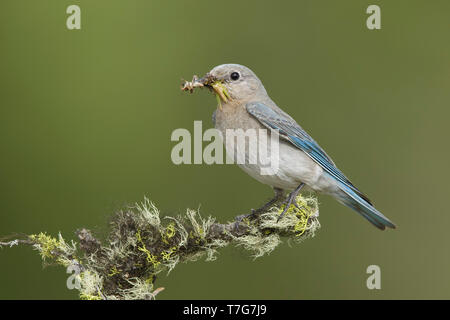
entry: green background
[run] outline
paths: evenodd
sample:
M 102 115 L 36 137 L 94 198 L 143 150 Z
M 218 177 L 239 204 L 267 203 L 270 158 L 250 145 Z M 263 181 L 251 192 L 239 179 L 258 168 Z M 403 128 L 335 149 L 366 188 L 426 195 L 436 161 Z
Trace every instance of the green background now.
M 223 249 L 215 262 L 198 262 L 180 265 L 168 276 L 159 277 L 157 285 L 166 287 L 159 299 L 219 299 L 450 298 L 450 215 L 447 208 L 449 172 L 450 34 L 450 1 L 215 1 L 132 1 L 2 0 L 0 12 L 0 234 L 48 232 L 71 238 L 80 226 L 102 232 L 110 213 L 148 197 L 166 214 L 182 213 L 188 206 L 226 221 L 261 204 L 273 194 L 270 188 L 255 181 L 234 165 L 173 165 L 170 159 L 172 131 L 177 128 L 193 129 L 193 120 L 203 120 L 204 129 L 211 127 L 211 115 L 216 105 L 215 98 L 204 90 L 191 95 L 179 91 L 180 78 L 190 79 L 193 74 L 202 75 L 220 63 L 239 63 L 250 67 L 261 79 L 272 98 L 292 116 L 319 142 L 351 180 L 375 202 L 376 206 L 399 226 L 396 231 L 379 231 L 349 209 L 326 196 L 321 196 L 321 228 L 315 238 L 293 246 L 284 243 L 270 255 L 254 261 L 243 250 L 232 248 Z M 61 267 L 42 268 L 40 257 L 27 246 L 0 250 L 0 299 L 77 299 L 77 292 L 66 289 L 67 274 Z M 71 4 L 81 5 L 83 29 L 70 31 L 66 27 L 66 7 Z M 365 9 L 371 4 L 381 5 L 382 30 L 367 30 Z M 381 266 L 382 290 L 366 289 L 366 267 L 373 264 Z

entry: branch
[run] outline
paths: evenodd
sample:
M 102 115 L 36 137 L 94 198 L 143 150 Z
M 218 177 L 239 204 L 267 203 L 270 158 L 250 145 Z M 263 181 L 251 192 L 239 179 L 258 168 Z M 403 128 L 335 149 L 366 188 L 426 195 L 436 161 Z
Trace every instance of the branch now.
M 268 211 L 253 218 L 245 218 L 240 222 L 217 223 L 213 217 L 203 218 L 198 211 L 188 209 L 185 214 L 174 217 L 164 217 L 165 223 L 161 222 L 159 210 L 147 199 L 142 203 L 118 212 L 109 220 L 110 230 L 104 241 L 100 241 L 87 229 L 77 230 L 78 243 L 72 241 L 69 245 L 60 234 L 55 238 L 44 233 L 18 236 L 13 240 L 0 242 L 0 247 L 10 247 L 21 244 L 30 245 L 39 252 L 45 264 L 57 264 L 77 271 L 75 282 L 81 299 L 152 299 L 165 288 L 154 289 L 156 275 L 163 271 L 169 272 L 180 262 L 194 261 L 206 256 L 206 261 L 216 260 L 217 250 L 230 244 L 242 247 L 251 252 L 255 259 L 273 251 L 281 242 L 281 238 L 299 242 L 312 236 L 320 226 L 318 219 L 319 212 L 317 199 L 313 197 L 306 197 L 299 195 L 296 200 L 300 210 L 292 204 L 283 218 L 277 221 L 285 205 L 273 207 Z

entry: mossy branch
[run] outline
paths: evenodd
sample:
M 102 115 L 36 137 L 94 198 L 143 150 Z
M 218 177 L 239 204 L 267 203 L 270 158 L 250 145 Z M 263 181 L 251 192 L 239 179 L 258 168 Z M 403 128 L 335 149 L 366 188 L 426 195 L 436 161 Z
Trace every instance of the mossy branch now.
M 320 227 L 318 219 L 318 203 L 316 198 L 298 195 L 297 200 L 298 209 L 292 204 L 283 218 L 278 221 L 279 216 L 285 205 L 276 206 L 254 218 L 246 218 L 239 222 L 218 223 L 213 217 L 203 218 L 198 211 L 188 209 L 184 215 L 163 218 L 165 223 L 161 222 L 160 213 L 154 204 L 147 199 L 142 203 L 118 212 L 111 218 L 109 232 L 104 240 L 98 240 L 87 228 L 76 231 L 78 242 L 67 243 L 60 234 L 55 238 L 43 233 L 32 235 L 17 236 L 14 240 L 0 242 L 0 247 L 10 247 L 21 244 L 30 245 L 39 252 L 45 264 L 53 264 L 74 268 L 79 271 L 74 275 L 81 299 L 151 299 L 164 288 L 154 289 L 156 275 L 163 271 L 169 272 L 180 262 L 194 261 L 205 256 L 207 261 L 216 260 L 217 249 L 233 244 L 250 251 L 255 259 L 268 254 L 280 244 L 282 238 L 298 242 L 313 236 L 315 231 Z

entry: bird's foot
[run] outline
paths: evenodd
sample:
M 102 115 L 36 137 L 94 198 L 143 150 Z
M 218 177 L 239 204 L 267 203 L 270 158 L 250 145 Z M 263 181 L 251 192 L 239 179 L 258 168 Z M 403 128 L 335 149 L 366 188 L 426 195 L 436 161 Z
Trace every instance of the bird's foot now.
M 256 216 L 260 214 L 268 211 L 271 207 L 282 199 L 283 194 L 283 190 L 275 188 L 274 187 L 275 195 L 275 196 L 265 204 L 261 207 L 257 209 L 251 209 L 251 215 L 252 215 Z
M 277 221 L 278 222 L 280 221 L 290 207 L 293 201 L 290 193 L 289 195 L 284 203 L 285 204 L 285 208 L 284 209 L 278 218 Z M 297 206 L 294 201 L 294 206 L 295 204 L 298 209 L 298 206 Z
M 278 218 L 277 221 L 278 222 L 280 221 L 292 204 L 298 209 L 301 210 L 296 201 L 296 198 L 299 193 L 303 187 L 305 183 L 301 183 L 296 189 L 289 194 L 284 203 L 285 204 L 285 208 L 284 209 Z
M 235 218 L 235 224 L 234 226 L 236 232 L 240 224 L 243 220 L 248 218 L 253 219 L 257 218 L 260 214 L 267 212 L 270 208 L 282 199 L 283 195 L 283 190 L 278 188 L 274 188 L 275 194 L 275 196 L 265 204 L 261 207 L 257 209 L 251 209 L 251 213 L 249 214 L 240 215 Z
M 243 220 L 247 218 L 255 217 L 258 215 L 253 212 L 254 211 L 252 208 L 252 213 L 248 214 L 246 214 L 240 215 L 235 218 L 234 228 L 235 232 L 238 231 L 240 225 Z
M 272 199 L 264 205 L 261 207 L 257 209 L 251 209 L 251 213 L 249 214 L 240 215 L 235 218 L 235 231 L 237 231 L 237 229 L 242 221 L 247 218 L 251 218 L 253 219 L 265 212 L 273 205 L 277 202 L 278 202 L 280 197 L 276 195 L 276 197 Z

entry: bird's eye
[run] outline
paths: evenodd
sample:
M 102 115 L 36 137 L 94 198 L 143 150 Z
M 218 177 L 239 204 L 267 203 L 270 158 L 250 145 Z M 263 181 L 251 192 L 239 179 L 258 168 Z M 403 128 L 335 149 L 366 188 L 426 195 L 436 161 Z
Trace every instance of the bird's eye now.
M 236 81 L 237 80 L 241 77 L 240 76 L 238 72 L 232 72 L 230 76 L 232 80 Z

